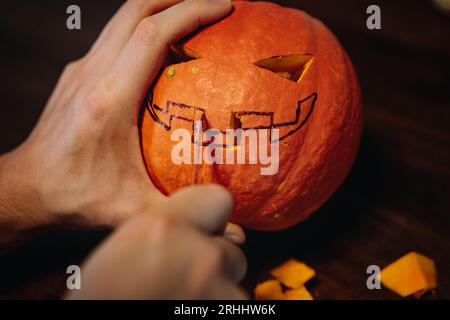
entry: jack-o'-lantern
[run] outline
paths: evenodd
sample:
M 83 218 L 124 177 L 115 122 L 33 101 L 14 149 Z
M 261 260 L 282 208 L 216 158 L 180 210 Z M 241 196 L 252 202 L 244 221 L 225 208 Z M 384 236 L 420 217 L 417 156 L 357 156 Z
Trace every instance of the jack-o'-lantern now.
M 359 85 L 350 60 L 334 35 L 318 20 L 301 11 L 266 2 L 248 2 L 234 1 L 234 11 L 225 18 L 199 31 L 172 48 L 172 53 L 180 59 L 162 70 L 147 96 L 141 126 L 141 140 L 143 156 L 150 176 L 156 186 L 165 194 L 170 194 L 182 187 L 194 184 L 217 183 L 224 185 L 234 195 L 235 205 L 231 220 L 245 227 L 260 230 L 277 230 L 289 227 L 303 220 L 320 207 L 338 187 L 347 175 L 358 149 L 362 123 Z M 256 151 L 249 148 L 251 139 L 256 137 L 258 147 L 268 147 L 266 158 Z M 219 140 L 219 134 L 228 135 L 232 131 L 241 133 L 233 137 L 231 145 L 225 138 Z M 209 161 L 195 161 L 196 151 L 199 155 L 210 154 Z M 187 149 L 179 148 L 183 137 L 191 143 Z M 235 161 L 225 161 L 225 154 L 231 155 L 230 159 Z M 218 161 L 218 153 L 222 153 L 222 161 Z M 173 158 L 181 155 L 182 161 Z

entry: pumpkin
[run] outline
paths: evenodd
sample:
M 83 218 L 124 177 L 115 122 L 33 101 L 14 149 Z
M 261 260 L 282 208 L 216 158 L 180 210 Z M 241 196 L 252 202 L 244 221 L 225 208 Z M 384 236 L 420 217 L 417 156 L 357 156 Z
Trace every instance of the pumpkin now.
M 231 220 L 245 227 L 260 230 L 279 230 L 292 226 L 306 218 L 323 204 L 340 185 L 348 173 L 358 149 L 362 123 L 360 93 L 359 85 L 351 62 L 335 36 L 318 20 L 301 11 L 266 2 L 233 1 L 234 10 L 229 16 L 183 40 L 172 48 L 172 55 L 178 59 L 161 71 L 144 102 L 145 109 L 141 120 L 141 142 L 143 156 L 151 179 L 163 193 L 169 195 L 178 189 L 193 184 L 218 183 L 228 188 L 236 200 Z M 173 141 L 173 131 L 179 128 L 193 131 L 193 122 L 202 122 L 205 128 L 214 128 L 218 130 L 259 128 L 278 129 L 278 173 L 270 175 L 261 175 L 261 164 L 173 163 L 172 152 L 178 141 Z M 239 152 L 240 145 L 226 146 L 225 151 Z

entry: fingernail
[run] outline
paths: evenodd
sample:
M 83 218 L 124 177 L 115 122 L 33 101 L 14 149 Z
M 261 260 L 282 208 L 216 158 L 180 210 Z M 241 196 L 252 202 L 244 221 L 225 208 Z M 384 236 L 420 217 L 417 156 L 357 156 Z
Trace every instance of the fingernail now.
M 243 244 L 244 240 L 239 235 L 232 233 L 226 233 L 224 236 L 224 238 L 237 245 L 239 245 Z

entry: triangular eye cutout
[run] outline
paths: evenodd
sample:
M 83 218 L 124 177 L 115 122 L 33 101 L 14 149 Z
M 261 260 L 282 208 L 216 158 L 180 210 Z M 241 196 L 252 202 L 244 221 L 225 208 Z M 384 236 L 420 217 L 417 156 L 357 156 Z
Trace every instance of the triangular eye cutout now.
M 184 46 L 180 45 L 172 45 L 170 49 L 169 60 L 171 64 L 175 64 L 189 61 L 201 58 L 200 54 Z
M 265 59 L 259 61 L 254 63 L 257 66 L 273 72 L 285 78 L 295 82 L 300 82 L 303 77 L 313 61 L 313 55 L 309 54 L 293 54 L 295 55 L 280 56 L 276 56 Z

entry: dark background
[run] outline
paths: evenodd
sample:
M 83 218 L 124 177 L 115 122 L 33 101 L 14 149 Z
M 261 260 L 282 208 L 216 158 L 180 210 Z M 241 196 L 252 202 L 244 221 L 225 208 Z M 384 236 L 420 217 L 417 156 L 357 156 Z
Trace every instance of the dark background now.
M 450 17 L 438 12 L 430 1 L 395 0 L 361 1 L 302 0 L 277 2 L 300 8 L 321 19 L 334 31 L 352 58 L 360 78 L 363 92 L 365 126 L 359 155 L 352 171 L 344 184 L 326 205 L 304 223 L 285 232 L 271 233 L 248 232 L 248 242 L 245 247 L 249 261 L 249 273 L 243 285 L 251 291 L 256 282 L 266 278 L 269 269 L 293 256 L 316 268 L 318 276 L 307 286 L 316 299 L 395 299 L 399 297 L 387 289 L 370 291 L 366 287 L 366 267 L 374 263 L 382 267 L 408 252 L 414 250 L 434 258 L 438 271 L 438 290 L 424 298 L 450 298 L 450 195 L 449 191 L 450 165 Z M 6 152 L 23 141 L 34 125 L 64 65 L 84 54 L 109 18 L 120 5 L 120 1 L 30 1 L 4 1 L 0 7 L 0 102 L 0 152 Z M 0 256 L 0 298 L 60 298 L 65 288 L 65 268 L 70 264 L 79 264 L 88 252 L 107 233 L 97 231 L 71 232 L 54 230 L 45 233 L 20 249 Z M 69 4 L 78 4 L 82 10 L 82 31 L 70 31 L 65 28 L 66 9 Z M 365 26 L 367 5 L 377 3 L 382 8 L 382 30 L 370 31 Z

